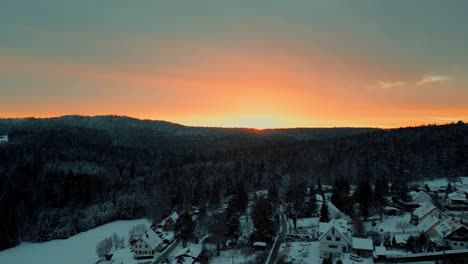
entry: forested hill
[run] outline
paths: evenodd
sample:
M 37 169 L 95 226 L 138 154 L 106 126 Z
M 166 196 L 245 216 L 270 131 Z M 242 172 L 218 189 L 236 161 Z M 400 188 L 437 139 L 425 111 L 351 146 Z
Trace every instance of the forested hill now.
M 163 121 L 141 120 L 129 117 L 113 116 L 98 116 L 94 117 L 76 116 L 63 116 L 63 117 L 39 119 L 34 118 L 16 119 L 0 119 L 0 135 L 5 134 L 9 135 L 12 144 L 51 144 L 68 145 L 95 144 L 145 148 L 151 147 L 163 150 L 201 150 L 206 153 L 215 150 L 221 151 L 231 148 L 242 148 L 262 145 L 274 142 L 281 142 L 301 140 L 321 139 L 347 136 L 377 130 L 370 128 L 309 128 L 260 130 L 241 128 L 190 127 Z
M 386 177 L 389 182 L 399 179 L 411 179 L 462 174 L 468 175 L 468 126 L 462 123 L 439 126 L 429 126 L 388 130 L 362 129 L 301 129 L 267 130 L 197 128 L 157 121 L 144 121 L 123 117 L 108 116 L 94 117 L 68 116 L 48 119 L 0 119 L 0 135 L 7 133 L 12 141 L 0 146 L 0 249 L 13 246 L 22 241 L 42 241 L 67 237 L 113 220 L 145 216 L 158 219 L 172 209 L 187 205 L 196 205 L 202 207 L 216 207 L 222 197 L 233 194 L 239 187 L 249 191 L 268 188 L 282 192 L 293 185 L 297 188 L 307 188 L 319 178 L 325 183 L 340 177 L 346 177 L 353 181 L 359 177 L 373 181 L 377 176 Z

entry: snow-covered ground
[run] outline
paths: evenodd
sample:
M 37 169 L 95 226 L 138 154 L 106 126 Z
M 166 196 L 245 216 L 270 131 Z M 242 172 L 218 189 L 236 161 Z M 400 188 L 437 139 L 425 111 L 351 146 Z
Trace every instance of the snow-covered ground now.
M 115 233 L 124 237 L 127 244 L 128 231 L 135 225 L 142 224 L 151 225 L 150 221 L 146 219 L 138 219 L 140 220 L 117 221 L 104 225 L 98 227 L 76 235 L 64 240 L 56 240 L 40 243 L 21 243 L 19 246 L 9 249 L 0 252 L 0 263 L 29 264 L 37 263 L 58 264 L 93 264 L 97 262 L 98 258 L 96 254 L 96 246 L 99 242 Z
M 313 242 L 289 242 L 283 243 L 281 247 L 279 256 L 283 258 L 283 260 L 288 261 L 291 263 L 300 264 L 321 264 L 323 260 L 320 256 L 320 244 L 317 240 Z M 349 254 L 345 253 L 342 257 L 343 264 L 351 264 L 356 262 L 349 259 Z M 363 258 L 361 264 L 372 264 L 374 263 L 372 258 Z
M 442 177 L 442 178 L 431 180 L 427 180 L 420 182 L 413 182 L 423 188 L 426 183 L 428 185 L 430 189 L 436 189 L 442 187 L 446 187 L 448 184 L 447 178 L 446 177 Z M 468 184 L 468 176 L 462 176 L 461 175 L 460 180 L 456 185 Z
M 255 263 L 256 257 L 257 256 L 256 252 L 247 250 L 240 250 L 235 249 L 231 250 L 220 251 L 220 256 L 214 256 L 211 261 L 210 263 L 221 264 L 231 264 L 233 263 L 240 264 Z
M 403 215 L 399 216 L 390 216 L 384 215 L 383 221 L 375 220 L 376 226 L 372 226 L 372 221 L 368 221 L 364 223 L 364 227 L 366 231 L 374 231 L 378 233 L 384 234 L 388 232 L 388 233 L 393 234 L 398 234 L 403 233 L 402 229 L 398 227 L 398 223 L 403 222 L 409 224 L 406 228 L 404 233 L 411 234 L 419 234 L 419 231 L 417 227 L 409 223 L 411 218 L 411 214 L 407 212 Z

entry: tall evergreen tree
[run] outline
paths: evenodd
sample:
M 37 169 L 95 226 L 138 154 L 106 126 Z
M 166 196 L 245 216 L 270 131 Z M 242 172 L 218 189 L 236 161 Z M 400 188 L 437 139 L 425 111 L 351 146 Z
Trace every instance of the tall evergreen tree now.
M 326 201 L 324 199 L 324 203 L 323 201 L 320 212 L 320 222 L 329 222 L 330 220 L 330 215 L 328 206 Z

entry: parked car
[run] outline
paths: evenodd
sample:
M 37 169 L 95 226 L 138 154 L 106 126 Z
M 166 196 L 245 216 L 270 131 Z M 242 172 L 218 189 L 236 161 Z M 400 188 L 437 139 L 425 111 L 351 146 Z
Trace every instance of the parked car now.
M 362 262 L 362 258 L 360 256 L 353 254 L 351 254 L 350 257 L 351 260 L 354 261 L 358 262 Z

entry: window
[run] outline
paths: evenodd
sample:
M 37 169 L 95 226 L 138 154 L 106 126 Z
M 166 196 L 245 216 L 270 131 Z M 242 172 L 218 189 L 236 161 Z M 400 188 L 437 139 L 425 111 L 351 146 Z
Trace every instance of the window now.
M 334 248 L 335 249 L 339 247 L 335 245 L 334 245 L 329 245 L 329 248 Z
M 459 244 L 456 242 L 453 244 L 456 246 Z
M 333 236 L 335 233 L 335 229 L 333 227 L 332 232 Z
M 341 238 L 340 237 L 336 237 L 335 240 L 337 241 L 341 241 Z
M 460 243 L 460 246 L 464 246 L 464 243 Z
M 345 245 L 344 247 L 343 245 L 342 250 L 343 253 L 347 251 L 347 249 Z
M 449 243 L 448 240 L 447 242 L 446 240 L 445 245 L 447 245 L 448 247 Z
M 325 238 L 329 241 L 331 241 L 331 237 L 329 237 Z

